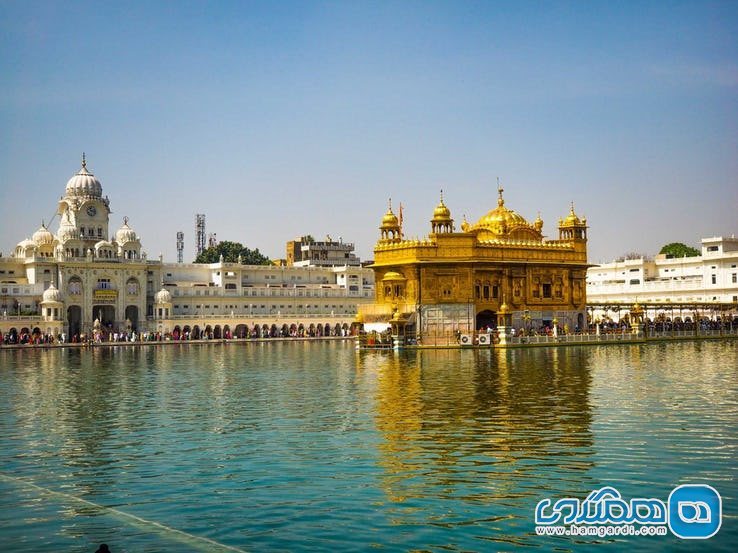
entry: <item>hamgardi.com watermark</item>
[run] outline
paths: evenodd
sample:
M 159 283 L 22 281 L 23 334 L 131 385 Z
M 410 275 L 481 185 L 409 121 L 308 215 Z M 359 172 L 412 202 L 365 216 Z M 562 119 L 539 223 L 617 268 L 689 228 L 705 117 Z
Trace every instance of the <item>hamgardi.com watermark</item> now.
M 654 498 L 634 498 L 629 501 L 624 500 L 616 487 L 605 487 L 593 491 L 582 501 L 576 498 L 562 498 L 553 503 L 547 498 L 538 502 L 535 512 L 536 534 L 547 536 L 667 536 L 667 529 L 681 539 L 706 539 L 716 535 L 722 523 L 722 497 L 712 486 L 700 484 L 686 484 L 675 487 L 666 501 Z

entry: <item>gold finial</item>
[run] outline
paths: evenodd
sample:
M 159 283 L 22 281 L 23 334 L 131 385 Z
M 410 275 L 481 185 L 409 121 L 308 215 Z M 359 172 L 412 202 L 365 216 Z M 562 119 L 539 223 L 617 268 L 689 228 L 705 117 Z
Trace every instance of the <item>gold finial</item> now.
M 82 168 L 86 170 L 87 169 L 86 164 L 86 159 L 85 152 L 83 152 L 82 155 Z
M 504 189 L 501 187 L 499 177 L 497 177 L 498 197 L 498 206 L 503 206 L 504 204 L 503 193 Z
M 388 205 L 390 213 L 392 211 L 391 196 L 388 200 Z
M 443 190 L 441 187 L 440 192 L 440 203 L 443 204 Z
M 574 201 L 571 201 L 571 214 L 574 214 L 575 213 L 574 208 Z

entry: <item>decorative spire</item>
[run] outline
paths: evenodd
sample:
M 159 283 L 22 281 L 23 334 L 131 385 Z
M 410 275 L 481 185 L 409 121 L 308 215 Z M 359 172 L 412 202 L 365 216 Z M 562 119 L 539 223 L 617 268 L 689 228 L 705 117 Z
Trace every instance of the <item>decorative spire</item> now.
M 570 211 L 571 209 L 571 214 L 573 215 L 575 214 L 574 207 L 574 201 L 571 201 L 571 206 Z
M 440 204 L 443 205 L 443 190 L 441 187 L 440 192 Z
M 498 206 L 501 206 L 500 207 L 504 205 L 503 193 L 504 189 L 501 187 L 499 177 L 497 177 L 498 197 Z
M 393 212 L 392 211 L 391 196 L 388 200 L 388 202 L 389 212 Z
M 85 152 L 83 152 L 82 155 L 82 168 L 85 170 L 87 170 L 86 163 L 86 159 Z
M 124 225 L 128 225 L 129 218 L 126 216 L 124 216 L 123 219 Z

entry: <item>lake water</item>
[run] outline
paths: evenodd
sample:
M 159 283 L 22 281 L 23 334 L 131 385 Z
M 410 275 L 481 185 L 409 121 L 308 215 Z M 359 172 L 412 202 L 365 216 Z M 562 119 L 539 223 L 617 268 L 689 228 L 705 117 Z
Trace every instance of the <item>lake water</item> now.
M 113 552 L 220 551 L 409 551 L 548 549 L 600 551 L 610 541 L 619 549 L 658 551 L 703 549 L 732 551 L 738 540 L 738 341 L 488 351 L 355 352 L 351 343 L 321 342 L 261 343 L 0 351 L 0 550 L 92 552 L 104 541 Z M 584 497 L 591 491 L 611 484 L 627 499 L 638 497 L 667 499 L 672 488 L 683 483 L 709 483 L 723 495 L 723 523 L 718 535 L 705 541 L 681 540 L 674 536 L 614 538 L 545 537 L 534 534 L 535 505 L 543 498 Z

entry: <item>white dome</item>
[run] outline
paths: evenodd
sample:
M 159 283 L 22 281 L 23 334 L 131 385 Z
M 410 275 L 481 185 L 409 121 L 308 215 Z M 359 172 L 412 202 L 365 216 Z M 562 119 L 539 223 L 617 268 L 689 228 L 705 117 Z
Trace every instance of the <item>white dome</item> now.
M 35 243 L 40 246 L 50 244 L 53 242 L 54 238 L 53 234 L 46 228 L 45 224 L 41 224 L 43 225 L 34 233 L 32 238 Z
M 51 284 L 48 289 L 43 292 L 43 296 L 42 303 L 53 302 L 61 302 L 61 294 L 59 290 L 52 284 Z
M 17 248 L 18 247 L 23 249 L 34 248 L 35 250 L 36 244 L 34 241 L 27 238 L 17 244 Z
M 81 170 L 68 181 L 65 192 L 67 196 L 84 196 L 101 197 L 102 193 L 102 187 L 100 181 L 91 173 L 87 169 L 86 164 L 86 160 L 83 153 Z
M 128 218 L 124 216 L 124 222 L 122 226 L 117 230 L 115 239 L 118 244 L 122 245 L 128 242 L 133 242 L 137 241 L 137 236 L 134 230 L 128 226 Z
M 108 248 L 113 249 L 114 247 L 112 243 L 108 241 L 104 240 L 99 240 L 95 245 L 95 249 L 96 251 L 102 248 Z
M 169 291 L 165 289 L 161 289 L 160 291 L 156 293 L 154 297 L 155 303 L 159 304 L 166 303 L 171 303 L 171 295 Z

